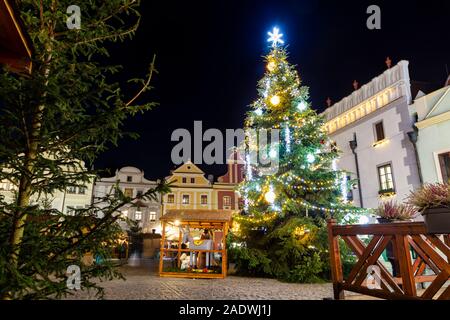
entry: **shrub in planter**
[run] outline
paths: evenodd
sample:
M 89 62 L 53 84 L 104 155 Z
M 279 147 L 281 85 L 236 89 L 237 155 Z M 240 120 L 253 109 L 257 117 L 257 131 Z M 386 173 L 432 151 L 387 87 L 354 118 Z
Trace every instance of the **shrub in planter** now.
M 375 213 L 379 222 L 382 223 L 386 223 L 398 221 L 410 221 L 417 217 L 418 213 L 415 207 L 411 205 L 407 204 L 400 204 L 395 202 L 391 200 L 392 201 L 387 201 L 383 203 L 376 209 Z
M 438 183 L 436 184 L 426 184 L 420 189 L 411 193 L 408 199 L 408 203 L 418 208 L 419 212 L 423 215 L 428 232 L 434 234 L 439 234 L 450 233 L 450 184 Z

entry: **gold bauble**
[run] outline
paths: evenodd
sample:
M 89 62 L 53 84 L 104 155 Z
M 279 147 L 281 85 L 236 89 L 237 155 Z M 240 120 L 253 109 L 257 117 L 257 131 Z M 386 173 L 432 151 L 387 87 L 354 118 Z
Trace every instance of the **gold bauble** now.
M 276 63 L 274 61 L 270 61 L 267 65 L 267 69 L 271 72 L 273 72 L 274 71 L 276 67 Z
M 278 95 L 274 95 L 274 96 L 270 98 L 270 103 L 274 106 L 278 106 L 280 104 L 281 100 L 279 96 Z

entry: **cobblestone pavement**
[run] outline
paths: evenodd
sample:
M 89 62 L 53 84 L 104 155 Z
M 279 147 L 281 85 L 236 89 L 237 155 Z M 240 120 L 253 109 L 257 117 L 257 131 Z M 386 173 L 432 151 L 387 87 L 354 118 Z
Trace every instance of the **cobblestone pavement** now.
M 126 266 L 122 270 L 127 280 L 114 280 L 100 284 L 105 290 L 105 299 L 124 299 L 175 300 L 179 299 L 200 300 L 321 300 L 333 296 L 331 284 L 295 284 L 283 283 L 273 279 L 252 278 L 232 276 L 222 279 L 199 279 L 165 278 L 158 277 L 154 263 L 134 267 Z M 94 293 L 78 292 L 67 299 L 95 299 Z

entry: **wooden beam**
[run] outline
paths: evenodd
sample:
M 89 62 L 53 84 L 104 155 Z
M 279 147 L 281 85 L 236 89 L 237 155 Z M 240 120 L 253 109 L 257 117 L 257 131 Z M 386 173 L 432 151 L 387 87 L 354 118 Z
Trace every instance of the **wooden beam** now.
M 164 251 L 165 241 L 165 237 L 166 223 L 164 220 L 162 223 L 162 235 L 160 249 L 160 257 L 159 266 L 159 270 L 160 276 L 163 271 L 163 261 L 165 250 Z
M 341 290 L 341 286 L 343 283 L 343 274 L 340 253 L 338 236 L 335 234 L 334 229 L 336 226 L 337 221 L 334 219 L 329 219 L 327 222 L 328 235 L 329 243 L 329 248 L 331 271 L 333 284 L 334 298 L 336 300 L 341 300 L 345 299 L 345 295 L 343 290 Z

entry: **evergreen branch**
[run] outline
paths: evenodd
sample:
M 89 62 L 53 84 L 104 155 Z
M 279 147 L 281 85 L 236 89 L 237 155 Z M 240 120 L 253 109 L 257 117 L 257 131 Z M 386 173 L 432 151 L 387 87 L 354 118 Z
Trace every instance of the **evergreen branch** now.
M 147 80 L 144 84 L 140 91 L 129 101 L 124 105 L 127 107 L 129 107 L 141 94 L 147 90 L 148 90 L 153 74 L 153 72 L 156 72 L 157 74 L 157 71 L 154 66 L 155 66 L 155 62 L 156 56 L 155 54 L 149 68 L 149 72 Z

